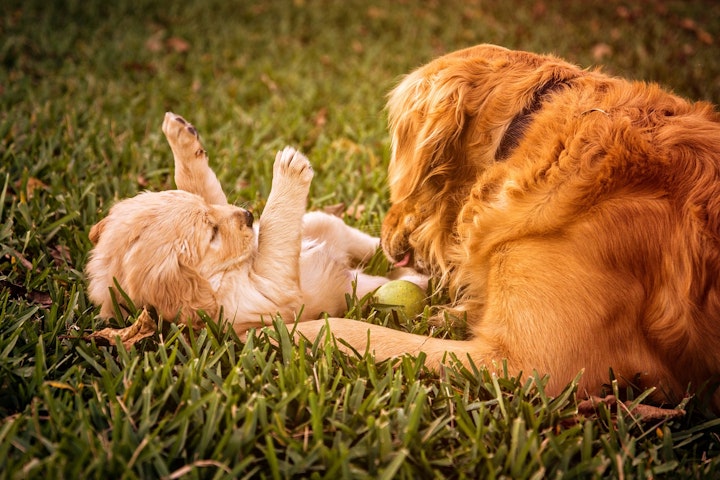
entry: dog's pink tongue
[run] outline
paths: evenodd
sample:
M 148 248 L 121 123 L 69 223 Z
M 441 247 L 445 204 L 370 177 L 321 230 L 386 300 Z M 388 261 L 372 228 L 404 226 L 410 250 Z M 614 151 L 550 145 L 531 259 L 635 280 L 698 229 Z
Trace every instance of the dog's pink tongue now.
M 407 266 L 410 262 L 410 258 L 411 256 L 409 252 L 403 257 L 403 259 L 393 265 L 396 267 L 403 267 Z

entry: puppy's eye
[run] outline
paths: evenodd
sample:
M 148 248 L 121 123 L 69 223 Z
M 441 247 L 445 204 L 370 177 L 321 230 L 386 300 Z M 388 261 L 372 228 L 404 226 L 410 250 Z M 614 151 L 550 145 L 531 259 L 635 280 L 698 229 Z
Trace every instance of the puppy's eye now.
M 212 242 L 215 241 L 218 235 L 219 229 L 218 225 L 213 225 L 212 228 L 212 233 L 210 241 Z

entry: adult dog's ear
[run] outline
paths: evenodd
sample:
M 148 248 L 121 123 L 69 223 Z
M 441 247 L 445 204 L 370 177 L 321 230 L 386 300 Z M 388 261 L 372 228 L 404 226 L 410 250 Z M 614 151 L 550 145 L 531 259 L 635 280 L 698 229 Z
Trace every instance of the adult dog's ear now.
M 93 245 L 97 245 L 101 235 L 104 230 L 106 224 L 107 216 L 99 222 L 92 226 L 88 236 L 90 240 Z
M 438 183 L 440 189 L 446 177 L 471 179 L 476 176 L 471 172 L 457 172 L 457 167 L 472 168 L 472 163 L 458 160 L 457 156 L 467 154 L 462 144 L 467 141 L 464 134 L 472 119 L 478 116 L 487 97 L 486 90 L 478 87 L 485 74 L 482 64 L 464 65 L 465 59 L 450 59 L 435 70 L 419 69 L 408 76 L 390 93 L 387 105 L 393 152 L 389 172 L 389 179 L 392 203 L 396 203 L 407 199 L 411 194 L 430 182 Z M 485 144 L 485 149 L 490 150 L 491 138 L 479 142 Z
M 488 46 L 480 46 L 433 62 L 411 73 L 390 93 L 387 106 L 393 149 L 389 172 L 391 199 L 393 203 L 406 199 L 412 192 L 433 182 L 443 186 L 448 177 L 456 187 L 458 178 L 477 179 L 477 174 L 495 162 L 496 153 L 509 126 L 514 118 L 537 103 L 539 97 L 570 80 L 582 75 L 575 67 L 560 60 L 544 60 L 540 63 L 534 56 Z

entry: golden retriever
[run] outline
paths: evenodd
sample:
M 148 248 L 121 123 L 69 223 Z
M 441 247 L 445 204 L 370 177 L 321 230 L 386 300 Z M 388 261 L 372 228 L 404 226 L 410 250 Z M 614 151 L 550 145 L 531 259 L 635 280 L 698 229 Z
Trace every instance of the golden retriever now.
M 191 320 L 200 327 L 199 310 L 214 318 L 222 311 L 239 335 L 278 314 L 287 322 L 300 318 L 319 318 L 323 312 L 341 316 L 346 309 L 346 295 L 354 292 L 361 297 L 387 282 L 387 278 L 367 275 L 350 268 L 350 260 L 366 260 L 376 252 L 380 240 L 348 226 L 339 218 L 319 212 L 304 213 L 313 171 L 306 157 L 289 147 L 279 152 L 274 163 L 271 190 L 258 229 L 249 211 L 228 204 L 220 183 L 208 164 L 208 159 L 194 127 L 180 116 L 168 112 L 163 123 L 163 130 L 174 154 L 177 190 L 143 193 L 115 204 L 105 218 L 92 227 L 89 236 L 94 245 L 86 268 L 89 299 L 101 306 L 100 315 L 109 318 L 113 313 L 113 296 L 121 305 L 125 299 L 117 291 L 115 282 L 136 306 L 152 306 L 166 319 Z
M 452 295 L 451 312 L 466 316 L 470 337 L 463 341 L 428 338 L 344 319 L 330 319 L 330 331 L 360 351 L 371 350 L 378 359 L 425 352 L 428 366 L 436 368 L 452 353 L 461 361 L 498 369 L 505 358 L 511 374 L 537 372 L 550 375 L 548 393 L 555 394 L 582 370 L 581 393 L 597 394 L 608 384 L 611 369 L 620 384 L 656 388 L 656 401 L 675 401 L 709 382 L 711 393 L 720 373 L 720 117 L 709 103 L 691 103 L 652 84 L 627 81 L 576 67 L 557 58 L 482 45 L 445 55 L 407 75 L 389 95 L 388 108 L 392 142 L 389 182 L 392 205 L 383 224 L 381 243 L 388 257 L 402 264 L 412 264 L 441 279 Z M 297 330 L 309 338 L 318 335 L 326 321 L 298 323 Z

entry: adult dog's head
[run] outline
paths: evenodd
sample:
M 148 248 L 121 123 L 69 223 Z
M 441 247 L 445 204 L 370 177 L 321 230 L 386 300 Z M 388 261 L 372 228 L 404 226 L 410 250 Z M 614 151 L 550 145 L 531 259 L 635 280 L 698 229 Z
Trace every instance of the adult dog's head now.
M 153 306 L 165 319 L 175 319 L 180 313 L 180 319 L 196 318 L 199 309 L 212 316 L 219 314 L 215 292 L 225 272 L 246 261 L 254 252 L 253 218 L 251 212 L 229 205 L 210 205 L 199 196 L 183 191 L 143 192 L 132 198 L 121 201 L 112 207 L 108 216 L 91 228 L 90 238 L 94 246 L 86 270 L 89 282 L 88 292 L 91 300 L 101 306 L 101 316 L 110 317 L 113 313 L 112 295 L 122 305 L 123 297 L 116 290 L 115 281 L 136 306 Z
M 518 132 L 508 130 L 518 114 L 530 108 L 544 95 L 564 86 L 564 81 L 584 74 L 575 67 L 554 57 L 543 57 L 490 45 L 480 45 L 441 57 L 411 73 L 390 93 L 388 104 L 389 121 L 392 138 L 392 157 L 389 167 L 389 182 L 392 205 L 383 224 L 382 245 L 387 255 L 398 263 L 413 261 L 417 267 L 442 275 L 447 274 L 447 243 L 453 241 L 453 226 L 462 205 L 479 174 L 511 148 L 523 125 L 517 125 Z

